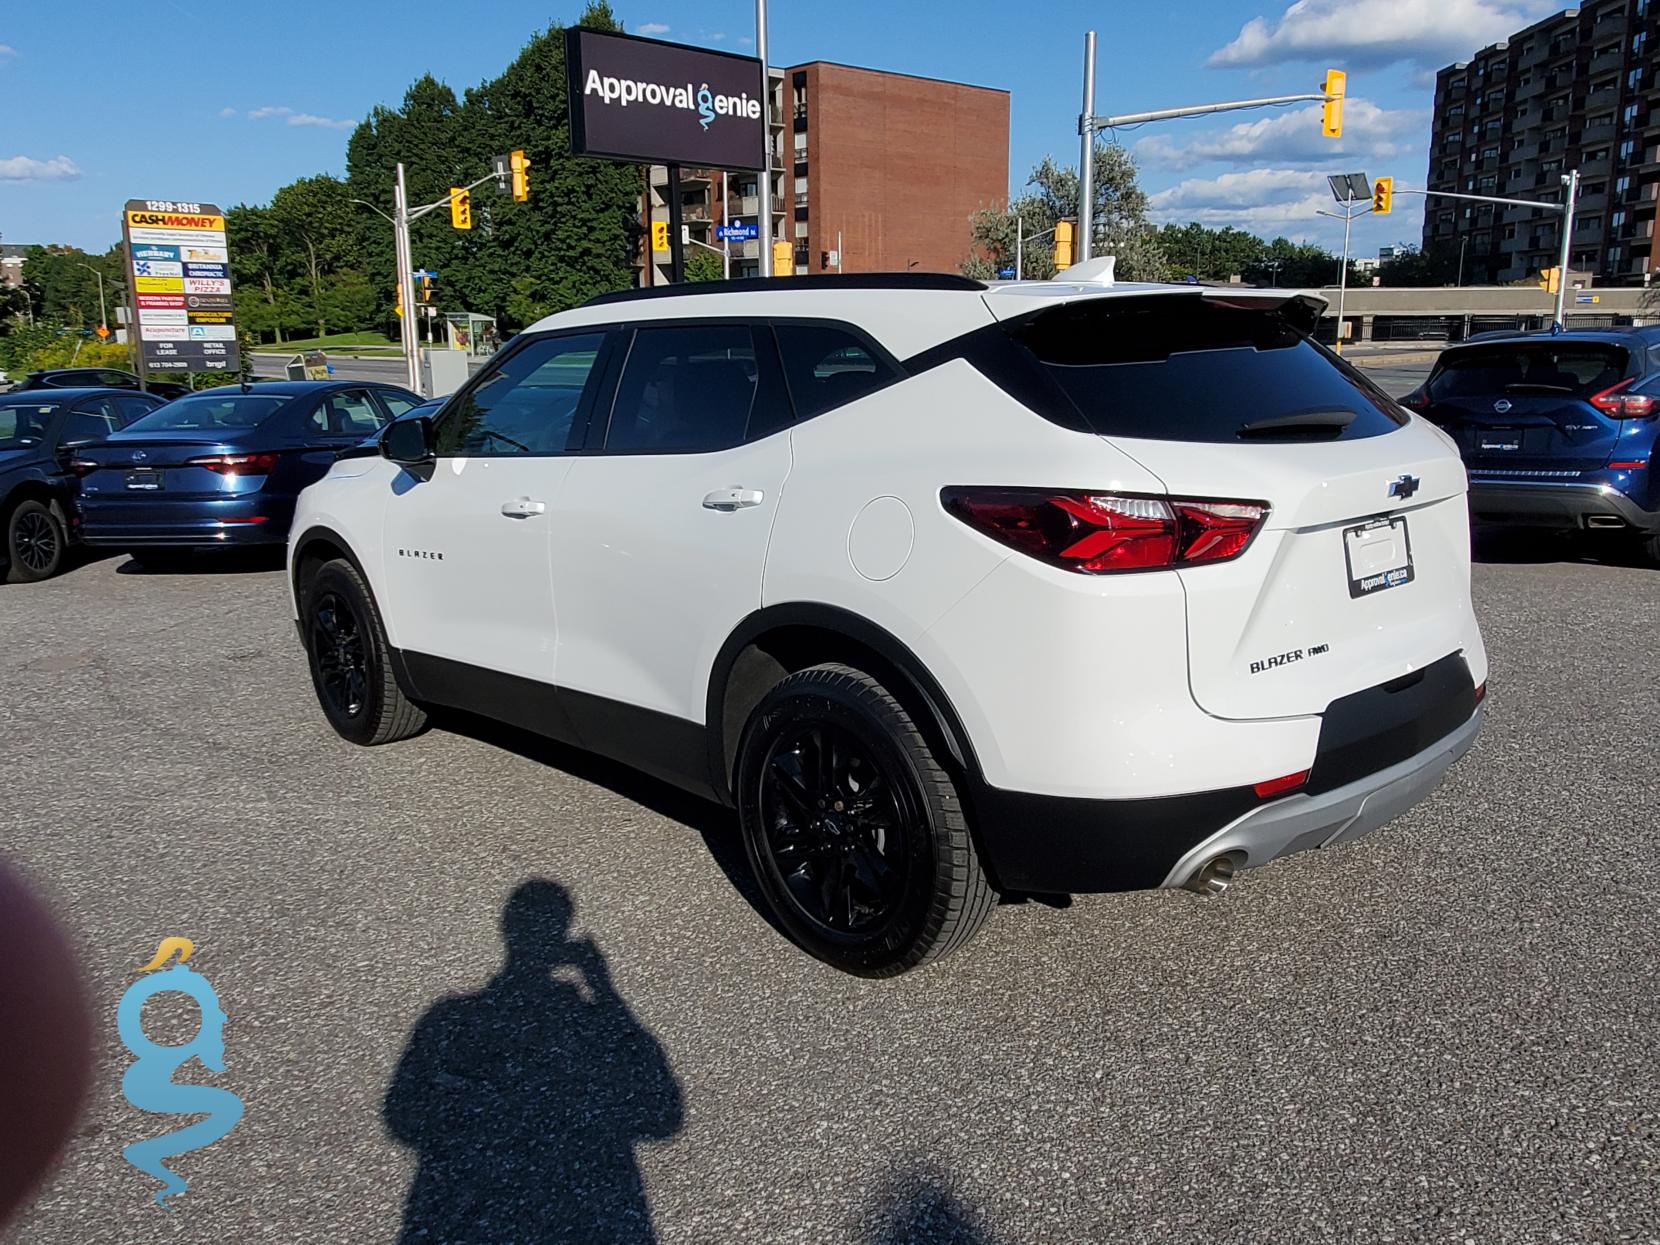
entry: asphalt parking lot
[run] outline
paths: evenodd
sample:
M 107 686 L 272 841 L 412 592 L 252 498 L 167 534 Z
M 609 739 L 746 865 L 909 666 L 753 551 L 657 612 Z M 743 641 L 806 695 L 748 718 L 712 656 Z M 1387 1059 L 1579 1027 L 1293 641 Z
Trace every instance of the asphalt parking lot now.
M 1577 546 L 1484 542 L 1475 593 L 1493 662 L 1487 731 L 1435 798 L 1366 841 L 1248 873 L 1220 900 L 1173 893 L 1081 897 L 1068 909 L 1006 905 L 964 954 L 890 983 L 845 978 L 791 948 L 753 907 L 742 854 L 726 815 L 624 771 L 513 734 L 457 724 L 378 751 L 350 748 L 329 731 L 316 707 L 273 564 L 205 562 L 189 573 L 155 574 L 109 557 L 42 585 L 0 587 L 8 643 L 0 660 L 0 846 L 55 903 L 82 949 L 102 1030 L 93 1101 L 67 1158 L 15 1231 L 18 1242 L 430 1241 L 915 1242 L 1326 1240 L 1659 1241 L 1660 786 L 1655 777 L 1660 571 L 1580 559 Z M 228 1017 L 225 1072 L 208 1079 L 241 1095 L 247 1112 L 230 1136 L 173 1162 L 191 1185 L 169 1214 L 120 1149 L 187 1121 L 144 1116 L 122 1100 L 115 1003 L 164 935 L 188 935 Z M 164 1007 L 155 1027 L 195 1027 Z M 505 923 L 517 968 L 502 973 Z

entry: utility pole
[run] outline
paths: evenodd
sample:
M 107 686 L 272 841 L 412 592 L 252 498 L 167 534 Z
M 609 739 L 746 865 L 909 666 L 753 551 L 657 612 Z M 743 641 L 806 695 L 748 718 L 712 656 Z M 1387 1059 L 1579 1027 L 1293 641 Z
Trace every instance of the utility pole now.
M 410 218 L 404 166 L 400 161 L 396 166 L 393 225 L 395 232 L 395 250 L 398 267 L 399 297 L 403 310 L 401 318 L 400 335 L 406 367 L 406 380 L 410 390 L 423 396 L 415 325 L 417 314 L 414 293 L 413 267 L 409 231 Z
M 1015 275 L 1017 280 L 1023 280 L 1023 219 L 1017 211 L 1016 216 L 1017 227 Z
M 89 264 L 79 261 L 74 261 L 78 265 L 92 272 L 97 279 L 100 304 L 100 326 L 107 328 L 108 324 L 105 301 L 103 276 L 101 271 Z
M 1092 30 L 1085 33 L 1084 64 L 1084 80 L 1079 128 L 1080 136 L 1080 158 L 1079 241 L 1078 262 L 1088 261 L 1092 256 L 1093 232 L 1093 187 L 1094 183 L 1093 154 L 1095 128 L 1094 101 L 1096 33 Z
M 762 84 L 762 112 L 764 143 L 763 165 L 758 185 L 760 276 L 772 277 L 772 243 L 773 239 L 771 89 L 767 41 L 767 0 L 756 0 L 756 51 L 760 64 Z

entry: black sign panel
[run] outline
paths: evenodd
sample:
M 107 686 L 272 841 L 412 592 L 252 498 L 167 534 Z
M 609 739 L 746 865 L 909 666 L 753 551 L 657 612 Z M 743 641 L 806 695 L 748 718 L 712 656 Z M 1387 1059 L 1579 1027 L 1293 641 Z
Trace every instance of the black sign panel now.
M 756 171 L 764 167 L 765 131 L 761 68 L 759 59 L 618 34 L 568 26 L 565 37 L 572 153 L 634 162 Z

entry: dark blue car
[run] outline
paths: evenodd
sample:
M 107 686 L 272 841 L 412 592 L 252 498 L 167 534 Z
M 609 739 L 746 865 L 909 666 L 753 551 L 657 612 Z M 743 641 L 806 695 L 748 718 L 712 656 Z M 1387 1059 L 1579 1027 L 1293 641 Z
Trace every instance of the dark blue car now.
M 85 543 L 139 551 L 187 551 L 197 548 L 283 544 L 300 490 L 320 478 L 339 454 L 361 443 L 390 420 L 422 403 L 408 390 L 374 382 L 292 381 L 217 388 L 178 399 L 74 457 Z
M 13 579 L 28 582 L 49 578 L 63 568 L 67 550 L 80 535 L 71 458 L 125 426 L 157 409 L 164 399 L 136 392 L 101 387 L 19 391 L 0 394 L 0 542 L 0 580 L 8 572 Z
M 1455 438 L 1469 473 L 1472 518 L 1485 523 L 1626 534 L 1643 540 L 1650 557 L 1660 562 L 1660 484 L 1655 461 L 1660 424 L 1660 326 L 1639 328 L 1486 335 L 1443 352 L 1425 384 L 1402 400 Z

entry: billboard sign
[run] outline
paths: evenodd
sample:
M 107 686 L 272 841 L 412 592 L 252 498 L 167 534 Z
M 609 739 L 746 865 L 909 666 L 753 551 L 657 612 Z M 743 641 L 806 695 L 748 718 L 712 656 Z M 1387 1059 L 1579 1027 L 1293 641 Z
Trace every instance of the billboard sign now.
M 759 170 L 764 166 L 765 132 L 761 65 L 759 59 L 615 33 L 568 26 L 566 33 L 567 85 L 572 153 L 644 164 L 681 165 L 736 170 Z
M 194 202 L 130 200 L 124 208 L 124 233 L 129 277 L 137 306 L 137 333 L 142 372 L 240 372 L 224 217 L 218 206 Z

